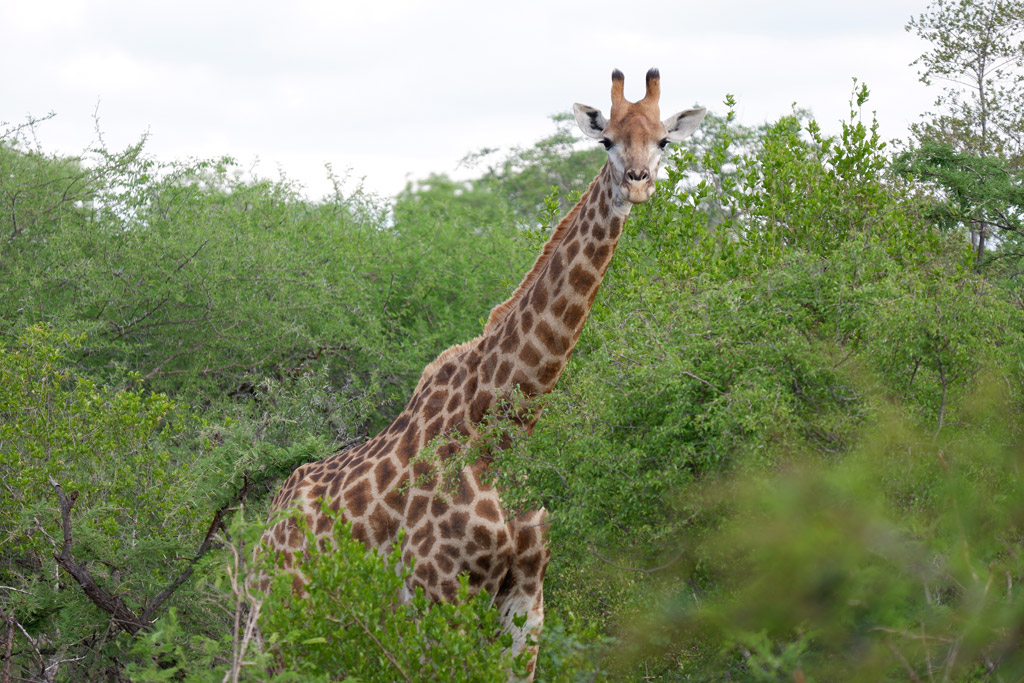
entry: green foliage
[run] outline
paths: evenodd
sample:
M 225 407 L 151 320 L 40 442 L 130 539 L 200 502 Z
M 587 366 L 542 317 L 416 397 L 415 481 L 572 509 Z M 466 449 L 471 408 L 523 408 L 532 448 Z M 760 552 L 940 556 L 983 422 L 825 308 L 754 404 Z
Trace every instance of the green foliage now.
M 436 351 L 477 331 L 477 317 L 500 297 L 514 236 L 423 211 L 413 214 L 397 209 L 392 222 L 386 204 L 357 190 L 345 195 L 342 180 L 335 179 L 335 191 L 320 202 L 307 202 L 291 182 L 247 179 L 226 159 L 165 164 L 146 158 L 141 143 L 122 152 L 93 151 L 98 166 L 84 170 L 76 162 L 24 151 L 15 132 L 0 141 L 0 196 L 8 196 L 13 209 L 3 219 L 18 221 L 0 245 L 5 268 L 0 275 L 0 333 L 12 337 L 29 324 L 45 321 L 76 334 L 86 333 L 76 359 L 101 373 L 113 367 L 136 374 L 154 389 L 200 396 L 205 403 L 245 393 L 267 376 L 283 382 L 325 365 L 336 403 L 357 400 L 371 390 L 379 403 L 405 396 Z M 70 193 L 71 199 L 52 206 L 54 186 Z M 30 216 L 55 215 L 56 221 L 38 229 Z M 474 273 L 502 273 L 480 287 Z M 363 413 L 364 419 L 379 427 L 383 416 Z M 74 172 L 66 188 L 57 181 Z M 439 327 L 441 318 L 457 324 Z
M 0 522 L 7 531 L 32 527 L 31 517 L 40 514 L 35 501 L 48 500 L 44 509 L 52 508 L 53 494 L 48 479 L 55 479 L 78 490 L 81 496 L 106 508 L 107 514 L 99 515 L 118 553 L 126 540 L 117 533 L 118 526 L 138 514 L 139 508 L 151 507 L 160 502 L 171 479 L 171 454 L 153 439 L 175 416 L 176 407 L 165 395 L 113 390 L 69 371 L 67 357 L 81 341 L 41 325 L 27 329 L 11 348 L 0 347 L 0 456 L 0 472 L 6 485 L 0 492 Z M 27 536 L 16 539 L 13 549 L 26 550 Z M 167 524 L 176 525 L 180 520 L 166 519 Z
M 897 168 L 926 180 L 936 197 L 934 216 L 941 226 L 958 225 L 970 231 L 979 267 L 986 261 L 989 250 L 998 258 L 1012 255 L 1013 269 L 1019 263 L 1021 220 L 1020 170 L 1022 161 L 1024 133 L 1024 9 L 1019 2 L 1003 0 L 934 0 L 926 11 L 905 26 L 930 43 L 930 49 L 913 63 L 921 66 L 920 79 L 929 85 L 934 79 L 946 83 L 936 101 L 939 111 L 912 128 L 917 141 L 897 161 Z
M 505 681 L 507 669 L 522 670 L 528 654 L 515 661 L 504 651 L 511 643 L 511 635 L 502 634 L 497 612 L 486 594 L 469 597 L 467 578 L 461 579 L 457 601 L 432 604 L 419 588 L 407 605 L 398 599 L 413 567 L 402 567 L 400 543 L 387 557 L 367 552 L 363 543 L 350 537 L 350 526 L 328 508 L 324 513 L 336 516 L 334 538 L 319 541 L 306 529 L 310 552 L 295 566 L 308 580 L 308 597 L 297 597 L 293 587 L 293 574 L 277 570 L 269 596 L 261 599 L 259 624 L 268 650 L 240 654 L 277 670 L 273 675 L 255 666 L 244 667 L 238 680 L 299 681 L 387 681 L 404 680 Z M 149 659 L 149 665 L 133 667 L 132 681 L 191 680 L 221 680 L 231 667 L 233 641 L 230 635 L 217 639 L 187 636 L 173 612 L 135 650 Z M 230 605 L 233 595 L 224 592 L 221 601 Z
M 276 643 L 286 668 L 296 680 L 336 680 L 340 677 L 371 681 L 412 680 L 503 681 L 512 662 L 502 651 L 511 644 L 511 635 L 501 633 L 498 615 L 486 593 L 469 598 L 467 577 L 461 577 L 458 596 L 455 602 L 431 603 L 419 588 L 407 605 L 399 605 L 398 598 L 414 567 L 402 567 L 400 540 L 386 558 L 366 551 L 363 544 L 349 536 L 350 527 L 337 518 L 334 538 L 326 551 L 313 550 L 297 567 L 309 580 L 308 598 L 294 598 L 291 575 L 279 576 L 263 609 L 260 625 L 266 637 Z M 307 530 L 307 542 L 315 548 L 318 540 Z M 525 657 L 517 666 L 525 666 Z
M 929 213 L 929 218 L 944 229 L 951 230 L 967 226 L 976 234 L 981 233 L 996 234 L 999 239 L 996 253 L 986 256 L 984 240 L 977 240 L 977 258 L 979 263 L 1010 258 L 1016 262 L 1021 255 L 1024 238 L 1024 174 L 1019 168 L 1013 169 L 1005 159 L 958 152 L 950 145 L 933 141 L 923 141 L 919 147 L 905 150 L 894 161 L 894 169 L 907 176 L 919 179 L 935 190 L 938 196 Z
M 866 86 L 855 84 L 850 114 L 837 136 L 824 136 L 816 122 L 799 110 L 758 131 L 732 125 L 734 99 L 725 100 L 730 110 L 724 118 L 712 117 L 708 129 L 696 142 L 671 154 L 665 162 L 668 180 L 648 203 L 634 208 L 631 221 L 640 234 L 624 242 L 610 272 L 609 284 L 614 287 L 620 276 L 628 282 L 647 283 L 661 278 L 679 280 L 697 277 L 719 280 L 760 272 L 795 250 L 827 257 L 834 249 L 855 237 L 884 244 L 900 259 L 914 259 L 937 248 L 934 233 L 919 228 L 919 209 L 910 187 L 889 177 L 886 145 L 878 134 L 877 120 L 866 124 L 861 110 L 870 96 Z
M 11 346 L 0 346 L 0 531 L 5 543 L 0 559 L 0 611 L 11 629 L 18 623 L 17 647 L 9 670 L 23 674 L 50 668 L 52 680 L 86 680 L 99 676 L 112 660 L 124 660 L 132 641 L 84 594 L 78 584 L 54 559 L 62 550 L 64 532 L 54 484 L 58 484 L 75 500 L 71 511 L 72 555 L 102 589 L 121 600 L 132 614 L 158 616 L 165 609 L 156 600 L 193 562 L 216 510 L 230 504 L 241 489 L 268 491 L 269 485 L 329 448 L 322 439 L 306 438 L 284 446 L 272 442 L 284 421 L 291 429 L 304 426 L 286 410 L 275 411 L 275 420 L 253 419 L 213 426 L 165 395 L 129 388 L 113 388 L 79 371 L 71 362 L 82 340 L 39 324 L 26 330 Z M 200 630 L 217 618 L 196 601 L 171 598 L 188 629 Z M 316 413 L 316 393 L 289 400 L 291 414 Z M 280 392 L 259 393 L 267 408 L 280 406 Z M 194 568 L 206 572 L 209 558 L 202 558 Z M 120 376 L 132 384 L 138 377 Z
M 8 268 L 8 248 L 16 240 L 37 245 L 45 244 L 69 225 L 79 225 L 88 220 L 89 212 L 83 204 L 91 200 L 95 194 L 97 177 L 83 169 L 80 159 L 58 157 L 47 154 L 36 146 L 28 146 L 23 140 L 35 127 L 49 119 L 51 115 L 40 120 L 30 119 L 23 124 L 0 132 L 0 178 L 4 179 L 0 187 L 0 251 Z
M 880 407 L 874 429 L 844 460 L 829 464 L 803 456 L 787 470 L 713 484 L 705 500 L 729 508 L 729 520 L 703 539 L 711 568 L 720 582 L 717 593 L 699 595 L 686 588 L 685 574 L 679 576 L 680 586 L 663 596 L 664 611 L 634 624 L 635 657 L 646 648 L 660 649 L 646 633 L 668 631 L 674 647 L 690 655 L 684 666 L 700 680 L 762 680 L 799 674 L 806 680 L 920 680 L 941 675 L 948 680 L 1018 680 L 1024 668 L 1019 639 L 1022 612 L 1020 539 L 1024 521 L 1024 493 L 1015 474 L 1022 452 L 1020 413 L 1000 380 L 989 376 L 975 384 L 976 391 L 961 403 L 961 422 L 937 440 L 892 406 Z M 720 653 L 704 649 L 707 641 L 719 643 Z
M 74 556 L 91 569 L 97 581 L 111 588 L 138 614 L 152 597 L 186 567 L 184 561 L 199 544 L 205 510 L 197 506 L 191 465 L 206 453 L 201 448 L 186 453 L 176 445 L 185 423 L 196 418 L 164 395 L 125 389 L 113 389 L 75 371 L 68 360 L 81 340 L 40 325 L 28 329 L 11 346 L 0 346 L 0 512 L 0 531 L 5 543 L 0 559 L 0 609 L 21 624 L 39 662 L 33 662 L 27 642 L 17 652 L 15 670 L 26 672 L 43 662 L 40 643 L 54 642 L 55 661 L 67 658 L 76 663 L 78 675 L 102 666 L 103 658 L 119 646 L 116 630 L 97 644 L 95 639 L 109 628 L 109 616 L 100 612 L 77 590 L 68 590 L 69 577 L 53 561 L 61 549 L 62 533 L 54 483 L 78 495 L 73 515 Z
M 688 149 L 669 160 L 669 183 L 649 204 L 637 207 L 577 351 L 532 438 L 502 455 L 508 482 L 530 482 L 515 491 L 552 512 L 553 559 L 547 575 L 550 599 L 610 628 L 650 611 L 653 595 L 668 595 L 670 625 L 675 610 L 747 599 L 739 588 L 767 570 L 741 555 L 718 556 L 717 539 L 745 517 L 728 501 L 753 495 L 733 486 L 747 479 L 767 501 L 782 493 L 774 473 L 800 467 L 819 475 L 861 451 L 886 414 L 877 396 L 896 402 L 914 427 L 944 440 L 960 433 L 981 370 L 988 362 L 1005 370 L 999 382 L 1021 382 L 1021 308 L 969 269 L 969 252 L 920 220 L 923 204 L 906 183 L 892 178 L 876 126 L 859 120 L 868 91 L 857 89 L 850 119 L 836 138 L 824 137 L 815 124 L 790 116 L 767 128 L 758 145 L 732 151 L 728 115 L 703 148 Z M 624 637 L 645 655 L 625 666 L 689 676 L 704 669 L 714 679 L 770 680 L 792 674 L 822 652 L 821 627 L 796 621 L 779 631 L 765 630 L 763 615 L 744 622 L 711 606 L 700 618 L 677 627 L 660 623 Z M 836 566 L 855 565 L 863 556 L 839 534 L 831 540 L 782 539 L 836 554 Z M 792 566 L 781 560 L 767 596 L 784 596 Z M 935 500 L 906 482 L 893 495 Z M 683 169 L 692 164 L 712 178 L 687 176 Z M 825 679 L 836 677 L 851 661 L 839 660 Z M 794 518 L 812 500 L 793 499 Z M 830 627 L 842 631 L 848 622 L 838 618 Z M 823 534 L 830 517 L 812 528 Z
M 399 602 L 399 595 L 414 567 L 401 566 L 399 546 L 387 556 L 367 552 L 364 545 L 350 536 L 350 526 L 328 509 L 327 513 L 337 518 L 333 538 L 318 542 L 307 529 L 310 552 L 297 567 L 308 580 L 309 597 L 295 596 L 292 574 L 275 569 L 272 558 L 263 554 L 255 566 L 246 561 L 250 548 L 258 545 L 265 525 L 247 523 L 239 516 L 231 525 L 228 560 L 220 572 L 210 573 L 204 594 L 229 619 L 201 633 L 183 623 L 174 608 L 158 621 L 151 631 L 133 645 L 128 673 L 134 683 L 180 680 L 285 683 L 289 681 L 385 681 L 404 680 L 505 681 L 510 671 L 522 672 L 529 655 L 513 659 L 506 649 L 512 638 L 501 631 L 497 613 L 486 593 L 470 597 L 464 576 L 455 603 L 430 603 L 419 589 L 408 603 Z M 541 639 L 538 680 L 565 682 L 605 680 L 597 661 L 610 641 L 569 613 L 564 620 L 556 612 Z M 245 575 L 249 572 L 269 571 L 275 578 L 269 594 L 253 594 L 245 587 Z M 263 638 L 253 638 L 250 628 L 257 615 Z

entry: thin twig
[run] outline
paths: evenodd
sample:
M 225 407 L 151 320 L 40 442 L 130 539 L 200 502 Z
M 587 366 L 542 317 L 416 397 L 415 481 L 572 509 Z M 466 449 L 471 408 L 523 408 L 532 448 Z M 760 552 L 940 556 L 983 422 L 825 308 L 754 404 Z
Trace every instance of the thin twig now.
M 350 615 L 355 621 L 372 640 L 383 653 L 391 663 L 399 672 L 406 681 L 412 680 L 406 673 L 398 663 L 393 656 L 354 613 L 350 611 Z M 340 624 L 340 620 L 330 617 L 330 620 Z
M 920 683 L 921 680 L 904 656 L 897 650 L 891 641 L 891 638 L 887 637 L 885 639 L 885 644 L 895 658 L 900 662 L 908 676 L 908 679 L 917 683 Z
M 589 552 L 598 559 L 616 568 L 623 570 L 649 574 L 666 569 L 682 558 L 686 553 L 685 549 L 679 553 L 673 558 L 664 564 L 653 568 L 645 568 L 631 567 L 618 564 L 607 559 L 598 554 L 591 543 L 589 546 Z
M 688 377 L 706 385 L 718 393 L 723 393 L 722 390 L 710 382 L 700 377 L 689 371 L 684 370 L 680 373 Z

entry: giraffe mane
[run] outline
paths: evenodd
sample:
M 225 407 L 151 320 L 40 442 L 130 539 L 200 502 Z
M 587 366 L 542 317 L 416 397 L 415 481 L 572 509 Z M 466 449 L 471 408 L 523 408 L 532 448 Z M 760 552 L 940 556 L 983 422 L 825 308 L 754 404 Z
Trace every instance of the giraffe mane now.
M 468 341 L 453 345 L 442 352 L 424 368 L 413 395 L 419 392 L 426 380 L 442 365 L 451 358 L 460 354 L 477 344 L 503 320 L 507 317 L 512 308 L 530 287 L 537 278 L 550 259 L 555 250 L 559 247 L 573 222 L 601 177 L 604 168 L 591 183 L 578 202 L 558 224 L 531 268 L 509 299 L 495 306 L 490 313 L 482 334 Z
M 435 371 L 439 367 L 448 360 L 475 345 L 484 337 L 480 335 L 471 340 L 453 345 L 440 353 L 436 358 L 425 367 L 414 391 L 413 396 L 417 394 L 424 383 Z
M 594 187 L 603 176 L 604 168 L 591 183 L 578 202 L 558 224 L 531 269 L 509 299 L 495 306 L 490 313 L 483 334 L 487 334 L 497 325 L 506 318 L 512 308 L 537 279 L 555 251 L 561 244 L 571 225 L 582 209 Z

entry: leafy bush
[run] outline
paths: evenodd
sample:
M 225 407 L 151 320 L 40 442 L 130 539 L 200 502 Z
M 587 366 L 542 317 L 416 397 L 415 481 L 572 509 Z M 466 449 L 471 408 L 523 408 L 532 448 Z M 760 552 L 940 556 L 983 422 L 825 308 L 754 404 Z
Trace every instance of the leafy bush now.
M 144 661 L 128 668 L 131 679 L 137 683 L 185 679 L 191 681 L 324 681 L 351 680 L 388 682 L 398 680 L 505 681 L 509 671 L 523 672 L 529 653 L 514 660 L 506 651 L 512 637 L 502 633 L 497 613 L 486 593 L 469 597 L 467 579 L 462 577 L 456 602 L 430 603 L 419 588 L 408 604 L 400 604 L 399 596 L 414 567 L 401 567 L 400 544 L 386 557 L 366 550 L 362 542 L 351 538 L 349 525 L 328 509 L 325 513 L 337 516 L 333 539 L 318 542 L 307 529 L 310 552 L 295 565 L 308 579 L 308 598 L 295 596 L 292 574 L 264 568 L 275 576 L 269 595 L 251 595 L 244 586 L 244 573 L 254 569 L 243 561 L 251 544 L 257 543 L 263 526 L 236 522 L 232 528 L 234 564 L 217 577 L 213 593 L 227 614 L 235 610 L 234 629 L 212 637 L 187 632 L 173 610 L 157 623 L 151 633 L 137 643 L 133 652 Z M 598 672 L 593 661 L 599 636 L 582 628 L 574 636 L 556 617 L 543 641 L 540 679 L 555 681 L 573 681 Z M 256 639 L 244 640 L 244 623 L 258 613 L 264 649 Z M 236 600 L 245 593 L 257 610 L 246 615 Z
M 715 592 L 694 593 L 686 569 L 676 577 L 680 585 L 661 599 L 666 608 L 634 625 L 634 654 L 673 651 L 678 665 L 697 680 L 772 680 L 799 675 L 805 680 L 920 680 L 941 676 L 949 680 L 1017 680 L 1024 670 L 1019 633 L 1024 614 L 1020 584 L 1024 571 L 1019 545 L 1024 527 L 1024 491 L 1016 474 L 1024 444 L 1019 410 L 1006 395 L 1005 383 L 988 377 L 963 402 L 962 420 L 937 440 L 893 407 L 881 408 L 873 430 L 843 461 L 828 463 L 798 454 L 786 470 L 711 484 L 704 499 L 729 513 L 718 529 L 702 538 L 708 570 L 718 577 Z M 652 634 L 667 636 L 672 648 L 661 647 Z
M 191 576 L 208 570 L 213 537 L 231 506 L 250 491 L 266 492 L 268 485 L 329 447 L 323 440 L 299 440 L 286 448 L 266 441 L 240 421 L 226 427 L 208 424 L 186 407 L 164 395 L 131 388 L 111 388 L 76 369 L 71 362 L 81 340 L 41 325 L 29 328 L 11 345 L 0 345 L 0 529 L 5 544 L 0 559 L 0 611 L 7 623 L 9 642 L 18 644 L 4 670 L 51 680 L 83 680 L 97 677 L 115 661 L 124 659 L 134 637 L 149 628 L 151 621 L 173 604 L 190 629 L 203 630 L 209 622 L 219 622 L 186 589 L 184 597 L 175 593 Z M 277 428 L 269 420 L 256 423 L 263 433 Z M 139 379 L 129 374 L 121 377 L 131 385 Z
M 0 248 L 5 267 L 0 274 L 0 334 L 13 338 L 28 325 L 43 321 L 76 334 L 85 333 L 75 359 L 100 374 L 115 369 L 137 373 L 148 387 L 208 403 L 246 394 L 265 377 L 284 382 L 324 365 L 339 402 L 358 398 L 373 390 L 378 404 L 405 397 L 418 378 L 420 369 L 441 349 L 478 332 L 478 320 L 503 293 L 506 279 L 519 272 L 513 235 L 429 210 L 391 212 L 387 204 L 356 189 L 346 194 L 343 180 L 335 178 L 335 191 L 318 202 L 306 201 L 292 182 L 244 178 L 229 158 L 163 164 L 145 156 L 143 142 L 119 153 L 100 148 L 87 155 L 90 163 L 47 156 L 28 147 L 16 131 L 0 138 L 0 198 L 7 197 L 11 208 L 0 220 L 9 221 Z M 364 415 L 378 429 L 391 411 Z M 56 187 L 71 197 L 53 196 Z
M 280 652 L 284 666 L 296 680 L 336 680 L 339 676 L 374 681 L 408 680 L 503 681 L 512 662 L 501 653 L 511 644 L 511 636 L 502 634 L 498 616 L 485 593 L 469 599 L 467 578 L 462 576 L 457 601 L 432 604 L 419 588 L 408 605 L 398 604 L 399 595 L 414 567 L 402 567 L 400 541 L 386 558 L 367 551 L 363 543 L 350 537 L 350 526 L 338 519 L 332 548 L 313 551 L 297 565 L 309 581 L 307 598 L 294 598 L 292 575 L 279 575 L 263 608 L 260 624 L 264 634 Z M 311 530 L 306 531 L 310 548 L 318 544 Z

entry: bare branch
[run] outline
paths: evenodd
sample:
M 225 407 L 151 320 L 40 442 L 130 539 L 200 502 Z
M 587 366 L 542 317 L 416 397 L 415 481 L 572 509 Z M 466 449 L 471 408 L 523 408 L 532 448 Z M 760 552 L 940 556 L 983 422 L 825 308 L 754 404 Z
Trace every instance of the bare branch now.
M 223 527 L 223 517 L 237 502 L 244 498 L 250 488 L 250 480 L 246 475 L 243 486 L 231 499 L 216 511 L 202 543 L 187 567 L 167 586 L 150 601 L 141 615 L 136 615 L 119 596 L 113 595 L 98 584 L 86 567 L 77 562 L 72 553 L 73 542 L 71 518 L 71 511 L 77 499 L 78 492 L 74 490 L 69 498 L 54 479 L 50 477 L 50 483 L 55 489 L 60 507 L 63 541 L 60 554 L 53 555 L 58 565 L 71 575 L 81 587 L 89 599 L 99 608 L 112 616 L 115 625 L 133 636 L 151 627 L 153 618 L 159 608 L 177 589 L 191 577 L 197 563 L 214 545 L 216 532 Z
M 73 541 L 71 519 L 71 511 L 78 497 L 78 491 L 72 491 L 70 498 L 66 496 L 58 483 L 51 476 L 50 483 L 56 491 L 60 508 L 63 536 L 61 553 L 53 555 L 58 564 L 75 579 L 92 602 L 99 608 L 113 617 L 114 623 L 131 635 L 135 635 L 146 626 L 127 606 L 121 598 L 110 593 L 97 584 L 89 571 L 75 560 L 72 554 Z
M 189 565 L 166 587 L 149 603 L 141 616 L 141 620 L 146 623 L 150 623 L 157 610 L 192 574 L 198 561 L 212 548 L 216 532 L 223 527 L 223 515 L 233 506 L 247 495 L 250 487 L 250 481 L 246 474 L 242 488 L 231 499 L 216 511 L 204 539 L 194 557 L 189 561 Z

